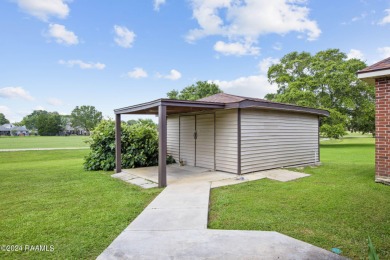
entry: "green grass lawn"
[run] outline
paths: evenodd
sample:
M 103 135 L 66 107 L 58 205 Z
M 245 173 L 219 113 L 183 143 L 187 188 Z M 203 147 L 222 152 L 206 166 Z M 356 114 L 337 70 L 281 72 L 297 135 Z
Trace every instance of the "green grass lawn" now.
M 24 136 L 26 137 L 20 136 L 0 136 L 0 149 L 11 149 L 34 148 L 57 148 L 80 147 L 89 147 L 85 142 L 89 137 L 83 136 Z
M 374 139 L 365 137 L 355 138 L 351 137 L 340 141 L 324 141 L 321 146 L 321 158 L 323 166 L 315 168 L 308 167 L 299 170 L 312 175 L 295 181 L 285 183 L 269 180 L 261 180 L 212 190 L 209 218 L 209 227 L 215 229 L 260 230 L 276 231 L 329 250 L 335 246 L 343 251 L 342 255 L 355 259 L 367 258 L 367 238 L 370 236 L 381 259 L 390 259 L 390 186 L 374 183 Z
M 82 167 L 83 158 L 87 150 L 62 150 L 54 151 L 2 152 L 0 158 L 0 245 L 54 245 L 54 252 L 5 252 L 0 250 L 0 259 L 95 259 L 143 209 L 160 191 L 160 189 L 153 189 L 145 190 L 110 177 L 111 172 L 85 172 Z

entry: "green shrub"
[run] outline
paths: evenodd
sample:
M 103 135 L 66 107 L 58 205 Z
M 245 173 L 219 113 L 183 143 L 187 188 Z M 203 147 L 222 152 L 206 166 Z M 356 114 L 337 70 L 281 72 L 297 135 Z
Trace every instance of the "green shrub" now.
M 122 168 L 130 168 L 150 166 L 154 166 L 158 164 L 158 134 L 156 125 L 149 122 L 145 122 L 140 119 L 137 123 L 130 125 L 123 123 L 121 125 L 122 132 L 121 139 L 122 147 L 121 151 L 122 155 Z M 115 122 L 111 120 L 103 120 L 94 130 L 88 142 L 91 149 L 90 153 L 86 156 L 84 166 L 85 170 L 113 170 L 115 167 Z
M 176 163 L 176 162 L 172 155 L 167 155 L 167 161 L 166 159 L 167 164 L 171 164 Z
M 345 129 L 343 124 L 332 125 L 325 124 L 321 126 L 320 131 L 321 136 L 329 138 L 339 139 L 343 137 L 345 134 Z
M 347 117 L 336 110 L 334 109 L 328 109 L 330 113 L 330 117 L 325 117 L 321 119 L 321 123 L 320 132 L 321 136 L 329 138 L 339 139 L 343 137 L 346 133 L 345 128 L 347 121 Z

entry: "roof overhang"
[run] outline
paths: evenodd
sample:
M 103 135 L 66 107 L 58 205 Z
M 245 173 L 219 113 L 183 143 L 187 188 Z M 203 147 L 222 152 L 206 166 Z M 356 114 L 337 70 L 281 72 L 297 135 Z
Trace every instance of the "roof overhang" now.
M 182 100 L 162 99 L 156 100 L 131 106 L 117 109 L 114 110 L 115 114 L 141 114 L 158 115 L 158 106 L 166 106 L 168 115 L 171 114 L 185 113 L 216 109 L 224 109 L 226 104 L 220 103 L 211 102 L 195 101 Z
M 358 78 L 366 82 L 371 84 L 375 84 L 375 79 L 377 78 L 390 77 L 390 69 L 385 69 L 383 70 L 379 70 L 364 72 L 357 72 L 357 74 Z
M 233 103 L 226 104 L 226 108 L 255 108 L 260 109 L 275 110 L 292 112 L 305 113 L 318 115 L 323 116 L 329 116 L 329 111 L 321 109 L 317 109 L 306 107 L 287 104 L 282 103 L 272 102 L 256 101 L 244 100 L 244 101 Z
M 114 110 L 115 114 L 137 114 L 158 115 L 158 106 L 166 106 L 167 113 L 168 115 L 173 114 L 187 113 L 219 109 L 249 108 L 273 110 L 278 110 L 292 112 L 312 114 L 323 116 L 329 116 L 329 112 L 327 110 L 317 109 L 287 104 L 274 102 L 245 100 L 243 101 L 231 103 L 223 103 L 199 101 L 178 100 L 166 99 L 160 99 L 152 101 L 117 109 Z

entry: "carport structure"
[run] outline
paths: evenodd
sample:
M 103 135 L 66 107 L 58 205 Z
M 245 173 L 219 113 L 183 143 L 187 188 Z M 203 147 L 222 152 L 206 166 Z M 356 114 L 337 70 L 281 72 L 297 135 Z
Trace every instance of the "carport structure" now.
M 116 117 L 115 131 L 116 153 L 116 167 L 115 172 L 118 173 L 122 171 L 121 164 L 121 114 L 132 114 L 155 115 L 159 116 L 158 123 L 159 141 L 158 176 L 158 181 L 159 187 L 166 187 L 167 183 L 166 174 L 167 140 L 167 116 L 171 114 L 175 114 L 197 112 L 208 110 L 219 109 L 225 108 L 225 104 L 221 103 L 197 101 L 174 100 L 168 99 L 158 99 L 153 101 L 114 110 Z
M 223 93 L 219 93 L 196 101 L 164 99 L 157 100 L 114 110 L 116 115 L 116 173 L 121 172 L 121 114 L 132 114 L 157 115 L 159 119 L 158 129 L 159 133 L 158 186 L 165 187 L 167 183 L 166 156 L 171 155 L 177 161 L 189 166 L 202 167 L 214 171 L 220 171 L 235 174 L 243 174 L 284 167 L 289 167 L 307 165 L 314 165 L 320 163 L 319 142 L 319 122 L 321 116 L 329 116 L 329 111 L 269 101 L 256 98 L 244 97 Z

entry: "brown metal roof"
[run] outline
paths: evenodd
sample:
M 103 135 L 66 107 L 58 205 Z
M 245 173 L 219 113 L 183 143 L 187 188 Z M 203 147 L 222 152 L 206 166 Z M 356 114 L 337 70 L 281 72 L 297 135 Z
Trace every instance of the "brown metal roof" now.
M 279 103 L 277 102 L 269 101 L 264 99 L 248 97 L 241 96 L 224 93 L 219 93 L 214 95 L 197 100 L 200 101 L 215 102 L 226 103 L 224 104 L 231 103 L 240 102 L 246 100 L 264 102 L 275 103 Z M 278 104 L 282 104 L 284 103 L 280 103 Z
M 230 103 L 239 102 L 244 100 L 248 98 L 233 95 L 224 93 L 220 93 L 200 99 L 198 99 L 198 101 L 211 102 L 225 103 Z
M 372 65 L 365 68 L 357 72 L 357 74 L 367 73 L 370 72 L 384 70 L 390 69 L 390 57 L 389 57 Z
M 167 114 L 173 114 L 193 112 L 217 109 L 246 108 L 253 108 L 273 110 L 279 110 L 303 113 L 307 113 L 325 116 L 329 116 L 329 112 L 326 110 L 312 108 L 294 105 L 282 103 L 274 102 L 262 99 L 238 96 L 224 93 L 220 93 L 194 101 L 186 100 L 159 99 L 153 101 L 131 106 L 117 109 L 114 110 L 115 114 L 158 114 L 158 106 L 162 105 L 167 107 Z
M 116 109 L 114 110 L 115 114 L 153 114 L 158 115 L 158 106 L 162 105 L 167 107 L 167 114 L 187 113 L 215 109 L 222 109 L 226 106 L 222 103 L 209 102 L 199 101 L 177 100 L 167 99 L 158 99 L 156 100 L 127 107 Z
M 258 98 L 246 97 L 228 94 L 226 93 L 220 93 L 204 98 L 197 100 L 199 101 L 216 102 L 225 104 L 225 108 L 246 108 L 250 107 L 255 108 L 260 108 L 280 110 L 285 110 L 289 111 L 302 112 L 316 114 L 327 116 L 329 116 L 329 112 L 325 110 L 317 109 L 295 105 L 277 102 L 267 100 Z

